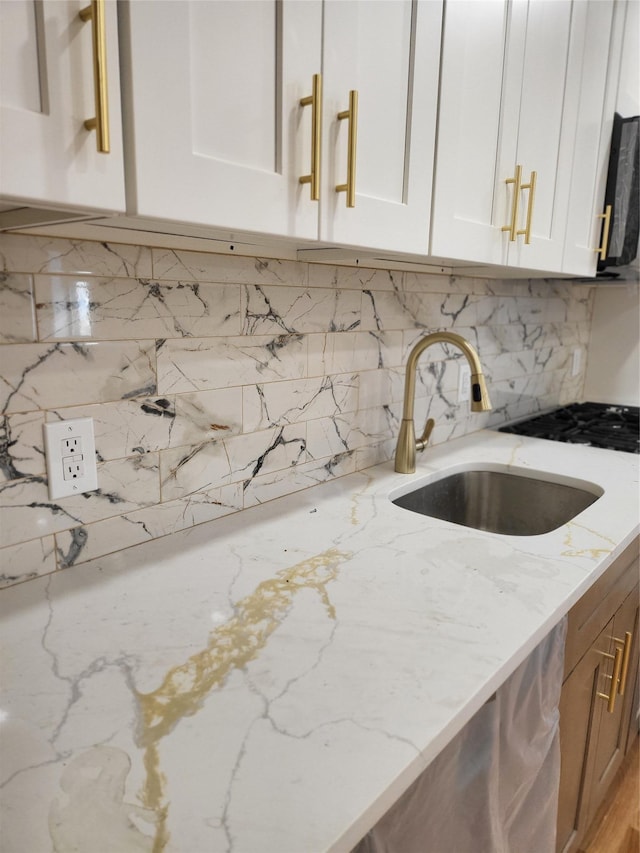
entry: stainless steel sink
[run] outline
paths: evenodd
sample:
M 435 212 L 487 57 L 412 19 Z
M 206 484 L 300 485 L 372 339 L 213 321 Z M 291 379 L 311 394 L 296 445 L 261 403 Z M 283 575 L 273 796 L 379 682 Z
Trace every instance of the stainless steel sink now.
M 502 470 L 466 470 L 452 473 L 399 496 L 389 495 L 394 504 L 407 510 L 484 531 L 520 536 L 529 536 L 547 533 L 565 524 L 597 500 L 604 491 L 594 484 L 585 483 L 592 491 L 577 486 L 574 481 L 562 482 L 560 477 L 549 480 L 514 473 L 506 468 Z

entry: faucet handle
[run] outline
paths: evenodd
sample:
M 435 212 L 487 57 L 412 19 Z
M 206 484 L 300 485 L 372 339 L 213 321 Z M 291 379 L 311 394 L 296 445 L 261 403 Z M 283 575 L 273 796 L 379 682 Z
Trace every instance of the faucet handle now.
M 416 442 L 416 451 L 422 451 L 426 448 L 431 434 L 435 425 L 435 420 L 432 418 L 428 418 L 426 422 L 424 430 L 420 438 Z

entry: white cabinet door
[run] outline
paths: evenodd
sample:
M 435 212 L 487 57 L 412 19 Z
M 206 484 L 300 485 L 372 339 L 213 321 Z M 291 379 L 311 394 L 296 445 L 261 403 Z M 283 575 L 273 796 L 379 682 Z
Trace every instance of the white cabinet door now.
M 96 116 L 92 52 L 92 23 L 80 20 L 79 12 L 87 4 L 76 0 L 13 0 L 0 3 L 0 198 L 21 203 L 95 210 L 123 212 L 125 207 L 116 4 L 114 0 L 105 2 L 107 90 L 110 131 L 110 153 L 98 153 L 96 145 L 96 132 L 87 130 L 83 122 Z
M 442 5 L 438 0 L 377 0 L 326 0 L 324 7 L 324 91 L 323 176 L 320 238 L 326 242 L 427 254 L 430 215 L 437 104 Z M 336 186 L 347 183 L 348 120 L 338 120 L 338 114 L 349 109 L 349 90 L 358 91 L 357 146 L 355 168 L 355 208 L 346 207 L 346 192 L 336 192 Z
M 618 13 L 622 10 L 619 3 L 584 3 L 581 32 L 583 46 L 581 63 L 577 70 L 580 76 L 580 89 L 577 110 L 574 155 L 563 264 L 563 272 L 583 276 L 595 276 L 598 256 L 596 250 L 599 245 L 602 228 L 602 214 L 618 76 L 616 43 L 619 51 L 620 20 L 614 29 L 614 9 Z
M 130 213 L 208 226 L 376 248 L 427 253 L 434 148 L 442 0 L 325 0 L 229 0 L 149 3 L 133 0 L 125 6 L 125 78 L 129 83 L 126 111 L 131 161 Z M 313 75 L 323 73 L 320 200 L 312 201 L 309 185 L 298 180 L 311 171 L 311 108 L 299 103 L 311 94 Z M 335 186 L 346 182 L 348 123 L 336 117 L 348 107 L 350 89 L 359 91 L 355 208 L 346 208 L 346 193 L 336 193 Z
M 309 187 L 297 180 L 310 169 L 311 119 L 309 107 L 301 107 L 299 101 L 312 93 L 312 77 L 321 71 L 321 0 L 240 0 L 143 2 L 134 0 L 123 7 L 123 30 L 127 35 L 124 57 L 128 87 L 126 110 L 131 167 L 130 213 L 222 228 L 296 237 L 318 238 L 318 203 L 310 199 Z
M 578 95 L 578 75 L 573 72 L 582 58 L 582 47 L 574 31 L 588 4 L 567 0 L 506 0 L 499 2 L 475 0 L 451 0 L 445 11 L 431 253 L 436 256 L 552 272 L 561 272 L 568 206 L 575 125 L 575 105 Z M 516 193 L 516 169 L 520 166 L 522 188 Z M 531 190 L 527 188 L 536 172 L 535 190 L 530 208 Z M 529 243 L 521 232 L 529 231 Z
M 507 262 L 507 240 L 502 238 L 500 227 L 507 222 L 509 195 L 503 176 L 498 174 L 496 156 L 500 135 L 505 44 L 509 31 L 509 6 L 508 2 L 479 2 L 475 0 L 453 0 L 445 5 L 444 15 L 438 131 L 431 244 L 431 253 L 436 256 L 496 264 Z M 514 158 L 516 139 L 511 135 Z M 514 82 L 519 95 L 519 79 Z
M 522 190 L 519 201 L 519 231 L 530 226 L 530 243 L 521 234 L 509 246 L 508 265 L 538 270 L 561 271 L 568 204 L 573 137 L 572 106 L 577 100 L 576 75 L 569 77 L 569 69 L 579 57 L 579 51 L 571 36 L 572 12 L 579 14 L 582 0 L 530 0 L 529 4 L 513 3 L 513 36 L 519 41 L 520 26 L 525 28 L 523 51 L 511 52 L 507 64 L 507 78 L 511 73 L 511 61 L 515 62 L 514 77 L 521 76 L 520 96 L 517 129 L 517 145 L 516 164 L 511 159 L 511 145 L 507 157 L 500 157 L 500 170 L 504 176 L 517 164 L 523 165 L 522 183 L 528 184 L 532 171 L 537 175 L 533 207 L 529 208 L 530 190 Z

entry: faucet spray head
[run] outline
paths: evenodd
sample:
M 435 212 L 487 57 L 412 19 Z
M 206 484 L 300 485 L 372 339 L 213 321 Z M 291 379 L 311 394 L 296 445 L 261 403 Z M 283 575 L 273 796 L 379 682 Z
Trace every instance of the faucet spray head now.
M 470 379 L 471 389 L 471 411 L 476 412 L 490 411 L 492 407 L 487 388 L 485 378 L 483 372 L 472 374 Z

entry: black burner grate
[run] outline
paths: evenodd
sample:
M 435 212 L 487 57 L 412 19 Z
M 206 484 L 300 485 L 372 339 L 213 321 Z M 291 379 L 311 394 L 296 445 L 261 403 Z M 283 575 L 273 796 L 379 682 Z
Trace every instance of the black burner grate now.
M 500 431 L 564 442 L 581 444 L 633 453 L 640 453 L 640 439 L 639 408 L 595 403 L 574 404 L 551 411 L 517 423 L 501 427 Z

